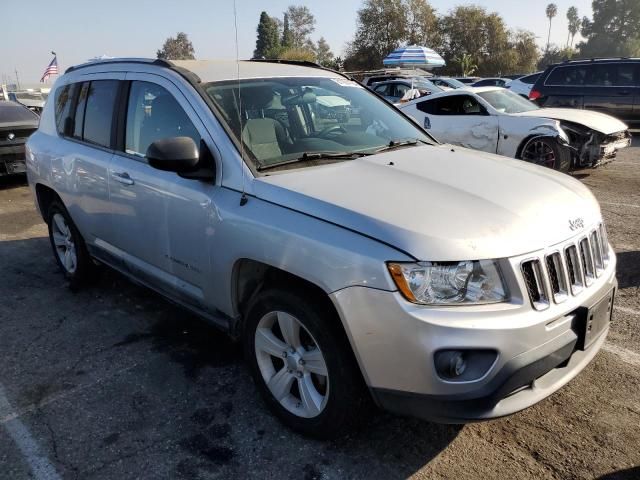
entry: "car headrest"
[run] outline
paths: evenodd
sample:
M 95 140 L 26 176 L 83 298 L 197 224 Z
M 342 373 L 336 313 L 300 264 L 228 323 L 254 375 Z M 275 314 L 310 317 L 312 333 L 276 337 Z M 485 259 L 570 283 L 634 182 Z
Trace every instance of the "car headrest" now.
M 270 87 L 256 86 L 258 87 L 245 87 L 240 90 L 241 94 L 242 105 L 244 109 L 262 109 L 269 105 L 273 101 L 274 93 Z
M 294 95 L 282 99 L 282 103 L 285 107 L 289 106 L 314 103 L 316 102 L 316 94 L 310 91 L 307 91 L 302 94 Z

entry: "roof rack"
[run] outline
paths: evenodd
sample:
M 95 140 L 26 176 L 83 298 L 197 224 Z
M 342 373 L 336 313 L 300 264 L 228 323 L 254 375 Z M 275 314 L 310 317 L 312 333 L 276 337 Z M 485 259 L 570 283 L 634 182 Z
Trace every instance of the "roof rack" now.
M 253 58 L 248 61 L 262 63 L 274 63 L 286 65 L 293 65 L 302 66 L 319 69 L 335 73 L 340 75 L 351 80 L 356 80 L 347 72 L 342 72 L 326 67 L 314 62 L 303 60 L 274 59 L 273 59 Z
M 191 83 L 201 83 L 201 79 L 196 74 L 185 68 L 177 66 L 169 60 L 163 59 L 135 58 L 129 58 L 124 57 L 120 58 L 97 59 L 78 65 L 69 67 L 65 70 L 65 74 L 89 67 L 99 65 L 128 63 L 154 65 L 170 69 L 182 76 Z

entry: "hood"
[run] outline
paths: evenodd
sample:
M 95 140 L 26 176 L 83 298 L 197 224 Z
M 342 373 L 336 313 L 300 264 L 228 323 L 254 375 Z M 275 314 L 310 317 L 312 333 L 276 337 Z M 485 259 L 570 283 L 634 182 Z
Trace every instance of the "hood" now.
M 587 227 L 600 220 L 599 206 L 588 189 L 570 176 L 520 161 L 448 145 L 411 147 L 369 157 L 322 166 L 297 169 L 257 178 L 254 185 L 254 194 L 258 197 L 348 228 L 384 242 L 420 260 L 443 261 L 500 258 L 523 254 L 559 243 L 579 233 L 570 229 L 569 221 L 581 217 Z
M 628 126 L 621 121 L 609 115 L 602 113 L 588 110 L 560 108 L 540 108 L 542 109 L 519 113 L 518 116 L 541 117 L 580 124 L 604 134 L 608 135 L 622 131 L 627 130 Z

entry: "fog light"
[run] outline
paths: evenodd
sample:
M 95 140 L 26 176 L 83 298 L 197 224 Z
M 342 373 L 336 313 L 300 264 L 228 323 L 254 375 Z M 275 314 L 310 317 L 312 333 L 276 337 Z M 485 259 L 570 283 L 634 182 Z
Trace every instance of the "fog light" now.
M 467 367 L 467 363 L 464 357 L 464 353 L 460 351 L 442 351 L 437 353 L 435 357 L 435 365 L 439 375 L 448 378 L 453 378 L 458 377 L 464 373 Z

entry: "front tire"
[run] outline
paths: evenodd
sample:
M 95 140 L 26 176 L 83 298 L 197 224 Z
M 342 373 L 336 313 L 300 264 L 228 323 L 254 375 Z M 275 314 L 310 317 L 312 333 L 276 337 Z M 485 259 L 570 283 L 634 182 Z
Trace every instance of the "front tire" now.
M 47 214 L 47 221 L 50 241 L 56 261 L 72 289 L 76 289 L 83 285 L 88 279 L 93 266 L 92 261 L 82 237 L 63 204 L 55 199 L 49 206 Z
M 249 307 L 244 333 L 245 354 L 254 380 L 262 396 L 270 409 L 285 425 L 302 434 L 318 438 L 330 438 L 338 436 L 352 427 L 357 419 L 365 398 L 363 393 L 362 380 L 344 333 L 336 324 L 335 313 L 322 301 L 311 301 L 296 290 L 273 289 L 258 294 Z
M 520 156 L 522 160 L 539 165 L 554 169 L 564 173 L 569 172 L 571 165 L 571 155 L 569 149 L 561 145 L 554 138 L 546 137 L 535 137 L 528 140 L 524 145 Z

